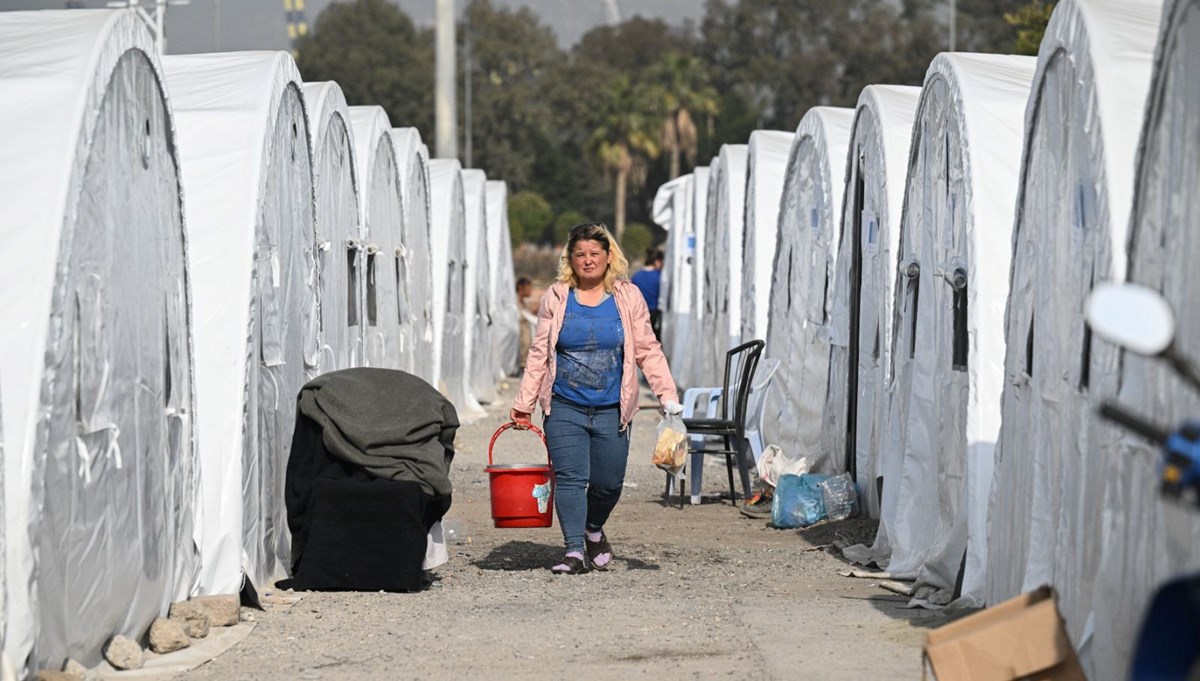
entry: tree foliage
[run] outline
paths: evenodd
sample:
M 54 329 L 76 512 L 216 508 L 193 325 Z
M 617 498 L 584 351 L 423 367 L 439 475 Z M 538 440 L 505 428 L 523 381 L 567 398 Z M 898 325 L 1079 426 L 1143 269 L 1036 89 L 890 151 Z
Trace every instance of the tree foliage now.
M 553 214 L 550 204 L 541 195 L 531 191 L 527 190 L 510 195 L 508 202 L 508 212 L 511 236 L 514 243 L 540 240 L 546 229 L 550 224 Z
M 472 165 L 510 184 L 510 219 L 515 241 L 557 241 L 564 224 L 600 219 L 619 230 L 627 223 L 649 224 L 653 193 L 660 184 L 711 159 L 725 143 L 745 143 L 754 129 L 794 130 L 804 112 L 816 105 L 854 106 L 863 87 L 871 83 L 920 84 L 932 56 L 948 47 L 945 0 L 707 0 L 700 26 L 673 27 L 660 20 L 637 17 L 587 32 L 569 51 L 559 47 L 552 30 L 528 9 L 511 9 L 491 0 L 471 0 L 464 8 L 459 27 L 459 118 L 465 135 L 467 71 L 470 75 Z M 433 140 L 434 30 L 418 27 L 391 0 L 353 0 L 331 3 L 298 45 L 300 69 L 307 81 L 337 80 L 351 104 L 381 104 L 395 126 L 417 126 L 425 140 Z M 1012 50 L 1013 42 L 1034 53 L 1051 6 L 1043 0 L 957 0 L 956 49 L 989 52 Z
M 427 142 L 433 139 L 434 127 L 434 38 L 432 30 L 418 30 L 408 16 L 388 0 L 356 0 L 349 2 L 332 4 L 319 15 L 312 31 L 297 41 L 297 65 L 307 82 L 334 80 L 340 85 L 350 105 L 378 104 L 385 109 L 394 127 L 416 127 Z
M 1055 2 L 1044 2 L 1040 0 L 1035 0 L 1019 8 L 1014 12 L 1004 14 L 1004 21 L 1017 29 L 1017 36 L 1014 46 L 1014 51 L 1019 54 L 1030 55 L 1037 55 L 1045 32 L 1055 5 Z

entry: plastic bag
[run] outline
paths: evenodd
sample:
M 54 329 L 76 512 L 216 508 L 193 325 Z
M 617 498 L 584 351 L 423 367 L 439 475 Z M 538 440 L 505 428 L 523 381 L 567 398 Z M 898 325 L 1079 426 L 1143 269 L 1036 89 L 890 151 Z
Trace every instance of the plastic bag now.
M 788 528 L 807 527 L 825 518 L 824 491 L 820 484 L 831 476 L 814 474 L 799 475 L 785 474 L 779 478 L 772 501 L 772 524 L 778 528 Z
M 686 427 L 681 416 L 677 415 L 666 415 L 659 423 L 657 427 L 657 438 L 651 463 L 677 477 L 684 468 L 688 451 L 688 439 Z
M 830 477 L 819 484 L 822 489 L 826 518 L 832 521 L 840 520 L 858 515 L 858 507 L 857 492 L 855 484 L 849 473 L 842 473 Z
M 771 444 L 767 446 L 756 465 L 759 478 L 764 482 L 775 487 L 779 478 L 784 474 L 801 475 L 809 472 L 809 462 L 805 456 L 795 460 L 788 457 L 779 446 Z

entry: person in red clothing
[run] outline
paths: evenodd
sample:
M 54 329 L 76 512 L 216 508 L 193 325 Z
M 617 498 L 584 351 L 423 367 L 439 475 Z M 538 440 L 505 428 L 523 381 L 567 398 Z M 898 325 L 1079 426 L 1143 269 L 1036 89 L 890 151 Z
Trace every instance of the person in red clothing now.
M 573 227 L 561 257 L 558 281 L 546 291 L 538 311 L 538 325 L 526 359 L 525 372 L 509 416 L 518 428 L 528 427 L 535 405 L 540 406 L 545 418 L 543 425 L 555 477 L 555 506 L 566 547 L 566 556 L 550 570 L 557 574 L 577 574 L 593 569 L 606 570 L 614 556 L 603 527 L 621 495 L 629 449 L 630 424 L 639 407 L 637 369 L 641 369 L 665 412 L 676 414 L 683 412 L 668 365 L 651 325 L 646 303 L 636 287 L 624 279 L 628 263 L 614 238 L 602 223 L 586 223 Z

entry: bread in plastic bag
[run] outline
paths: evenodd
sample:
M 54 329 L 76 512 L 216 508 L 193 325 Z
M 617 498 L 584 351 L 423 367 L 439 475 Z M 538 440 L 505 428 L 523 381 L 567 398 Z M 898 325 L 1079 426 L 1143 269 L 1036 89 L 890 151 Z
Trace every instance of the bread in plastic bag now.
M 659 423 L 657 427 L 657 437 L 652 460 L 653 464 L 673 475 L 678 476 L 685 466 L 688 451 L 686 427 L 681 416 L 677 415 L 666 415 Z

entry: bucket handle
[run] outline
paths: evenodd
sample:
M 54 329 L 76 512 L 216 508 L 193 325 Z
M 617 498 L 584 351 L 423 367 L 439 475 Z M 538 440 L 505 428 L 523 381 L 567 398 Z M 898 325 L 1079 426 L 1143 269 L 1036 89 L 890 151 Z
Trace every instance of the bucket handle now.
M 488 465 L 491 466 L 493 462 L 493 451 L 495 442 L 504 431 L 515 428 L 516 424 L 513 422 L 508 422 L 501 425 L 494 433 L 489 443 L 488 450 Z M 542 441 L 544 446 L 546 446 L 546 439 L 544 433 L 536 426 L 531 423 L 526 428 L 539 436 Z M 547 447 L 547 461 L 549 464 L 549 453 Z

